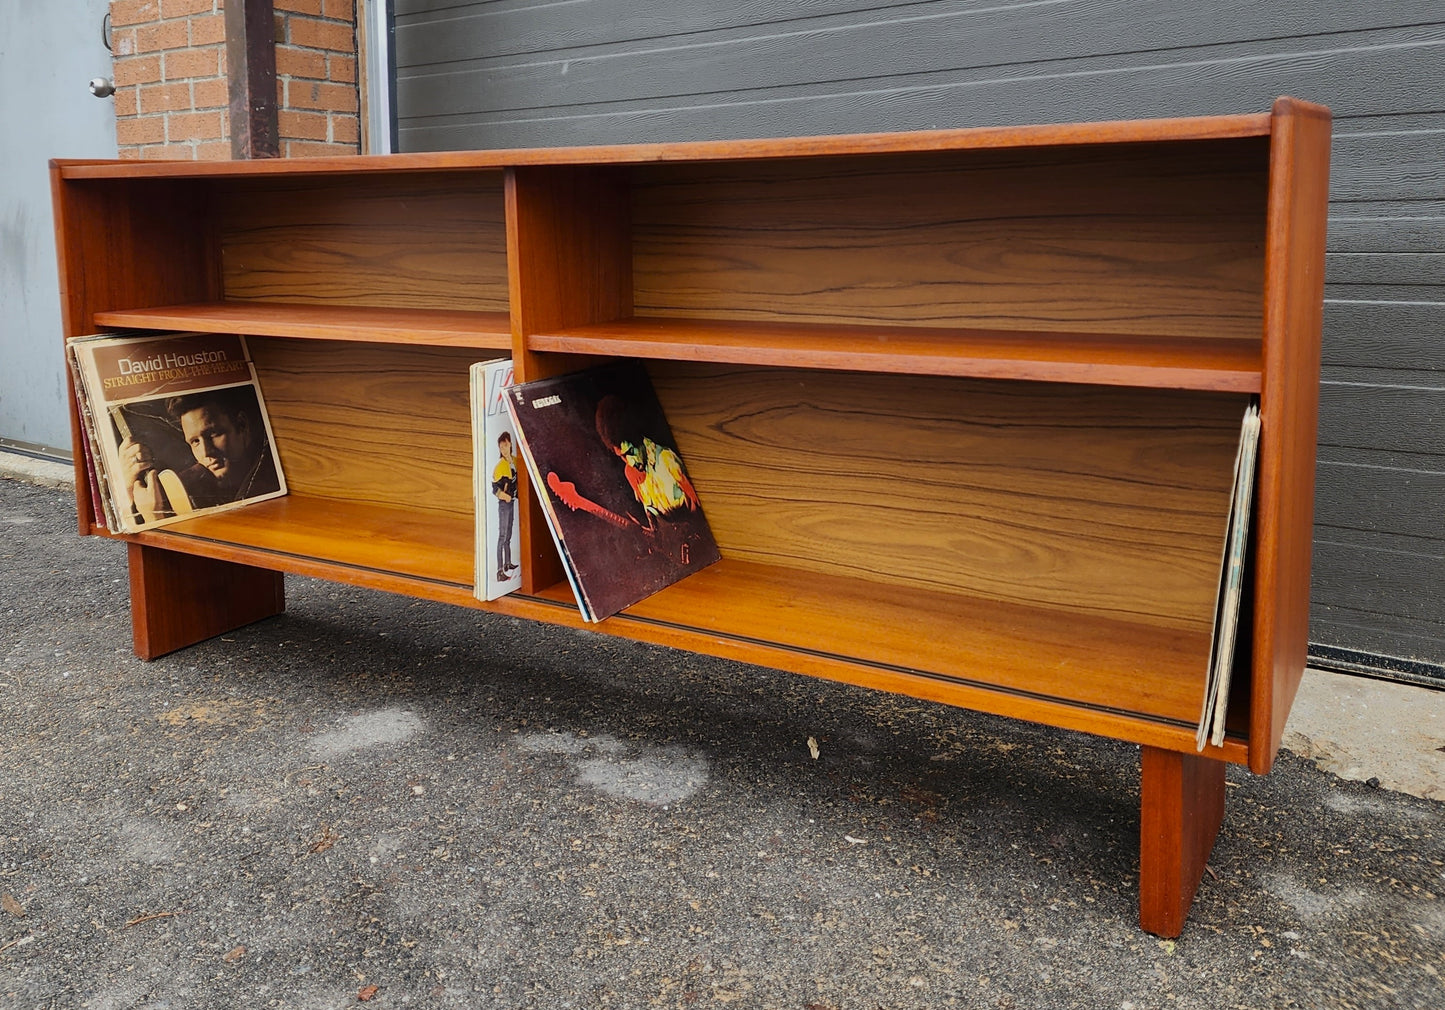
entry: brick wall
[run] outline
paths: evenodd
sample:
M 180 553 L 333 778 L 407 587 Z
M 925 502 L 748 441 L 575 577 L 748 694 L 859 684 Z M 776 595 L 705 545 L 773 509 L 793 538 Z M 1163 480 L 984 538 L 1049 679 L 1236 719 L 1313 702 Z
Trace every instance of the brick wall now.
M 230 159 L 229 89 L 226 75 L 225 0 L 113 0 L 110 4 L 118 148 L 123 158 Z M 274 0 L 279 140 L 283 157 L 355 153 L 360 149 L 356 24 L 356 0 Z
M 276 60 L 281 155 L 293 157 L 357 153 L 361 147 L 357 81 L 356 0 L 273 0 L 276 13 Z
M 113 0 L 110 6 L 114 71 L 117 141 L 122 158 L 229 159 L 230 155 L 227 115 L 228 93 L 224 70 L 224 25 L 221 0 Z

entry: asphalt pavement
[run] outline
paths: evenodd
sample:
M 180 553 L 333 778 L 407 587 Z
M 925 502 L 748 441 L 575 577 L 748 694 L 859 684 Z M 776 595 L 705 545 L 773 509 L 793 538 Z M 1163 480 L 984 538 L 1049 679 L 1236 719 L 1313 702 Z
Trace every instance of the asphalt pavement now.
M 207 1010 L 214 1008 L 772 1007 L 805 1010 L 960 1007 L 1046 1008 L 1429 1007 L 1445 1006 L 1445 805 L 1337 776 L 1288 751 L 1267 777 L 1230 768 L 1226 817 L 1183 936 L 1164 942 L 1137 928 L 1138 749 L 1129 745 L 640 644 L 300 578 L 288 578 L 286 614 L 146 664 L 131 655 L 123 545 L 76 535 L 68 492 L 0 478 L 0 1009 Z

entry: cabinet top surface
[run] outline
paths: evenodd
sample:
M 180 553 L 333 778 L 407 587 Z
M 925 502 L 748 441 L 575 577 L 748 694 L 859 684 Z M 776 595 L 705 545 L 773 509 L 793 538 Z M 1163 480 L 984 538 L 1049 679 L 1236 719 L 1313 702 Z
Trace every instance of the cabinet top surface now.
M 333 175 L 357 172 L 447 171 L 586 164 L 635 165 L 668 162 L 696 162 L 1052 147 L 1097 144 L 1172 142 L 1270 136 L 1277 115 L 1329 115 L 1323 107 L 1283 97 L 1266 113 L 1089 123 L 982 127 L 950 130 L 766 139 L 703 141 L 626 145 L 442 152 L 217 162 L 54 160 L 51 165 L 65 179 L 107 178 L 206 177 L 318 174 Z

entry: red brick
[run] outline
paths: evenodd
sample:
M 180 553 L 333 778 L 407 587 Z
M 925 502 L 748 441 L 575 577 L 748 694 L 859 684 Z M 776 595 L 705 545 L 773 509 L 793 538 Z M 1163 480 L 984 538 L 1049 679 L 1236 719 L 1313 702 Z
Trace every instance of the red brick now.
M 191 48 L 182 50 L 168 52 L 163 55 L 163 71 L 165 80 L 173 80 L 217 77 L 221 71 L 220 64 L 221 48 Z
M 221 117 L 218 111 L 202 112 L 174 113 L 167 117 L 167 137 L 172 142 L 190 140 L 210 140 L 222 138 Z
M 334 142 L 359 145 L 360 135 L 359 119 L 354 116 L 331 116 L 331 138 Z
M 114 112 L 117 117 L 133 116 L 138 114 L 138 87 L 126 87 L 118 88 L 114 94 Z
M 112 30 L 111 37 L 112 54 L 115 59 L 135 55 L 137 51 L 135 35 L 135 29 Z
M 329 80 L 340 83 L 353 83 L 357 82 L 356 71 L 356 60 L 354 56 L 333 55 L 328 58 L 329 70 Z
M 118 87 L 157 82 L 161 80 L 161 61 L 159 56 L 136 56 L 114 60 L 114 82 Z
M 117 120 L 116 128 L 117 144 L 124 146 L 131 146 L 163 142 L 166 138 L 166 124 L 164 116 L 151 116 Z
M 191 86 L 193 105 L 195 109 L 208 109 L 228 106 L 230 99 L 228 82 L 224 79 L 217 78 L 192 82 Z
M 110 7 L 111 24 L 115 27 L 147 23 L 158 20 L 161 15 L 157 0 L 112 0 Z
M 210 13 L 217 9 L 215 0 L 160 0 L 161 16 L 165 18 L 173 18 L 202 13 Z
M 330 137 L 328 130 L 328 117 L 323 113 L 282 110 L 278 115 L 280 137 L 290 140 L 329 141 Z
M 206 142 L 197 144 L 195 150 L 195 156 L 197 160 L 211 161 L 228 160 L 232 159 L 232 152 L 229 140 L 228 141 Z
M 274 0 L 274 10 L 279 11 L 314 15 L 321 16 L 323 8 L 323 0 Z
M 132 147 L 119 148 L 118 155 L 120 159 L 127 160 L 137 160 L 141 158 L 142 154 L 140 148 Z
M 311 109 L 336 112 L 356 112 L 358 107 L 358 97 L 356 89 L 351 85 L 301 81 L 289 81 L 287 85 L 285 107 L 295 109 Z
M 278 45 L 276 49 L 276 67 L 278 75 L 323 80 L 328 78 L 326 54 L 317 51 Z
M 356 50 L 355 31 L 352 25 L 321 21 L 300 17 L 293 17 L 289 19 L 287 40 L 293 45 L 353 54 Z
M 352 155 L 357 153 L 354 147 L 349 145 L 293 141 L 285 143 L 286 157 L 324 157 L 329 156 Z
M 192 109 L 191 88 L 189 82 L 178 82 L 141 86 L 139 99 L 140 111 L 144 114 Z
M 168 144 L 155 147 L 148 147 L 144 149 L 144 156 L 148 159 L 177 160 L 194 160 L 195 154 L 195 147 L 190 144 Z
M 225 27 L 223 14 L 194 16 L 188 20 L 190 28 L 190 44 L 194 46 L 215 45 L 225 43 Z
M 348 22 L 354 22 L 356 14 L 356 0 L 323 0 L 323 13 L 325 17 Z
M 151 53 L 167 50 L 184 48 L 191 44 L 187 22 L 183 20 L 174 20 L 136 28 L 136 41 L 137 53 Z

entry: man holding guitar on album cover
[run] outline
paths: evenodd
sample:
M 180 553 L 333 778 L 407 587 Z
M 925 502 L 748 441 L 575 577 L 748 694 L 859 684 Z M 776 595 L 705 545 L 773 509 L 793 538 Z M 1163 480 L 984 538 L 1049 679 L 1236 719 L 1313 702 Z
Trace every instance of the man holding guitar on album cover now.
M 165 409 L 193 454 L 196 464 L 179 471 L 161 470 L 149 446 L 132 438 L 128 429 L 122 426 L 123 440 L 119 448 L 125 483 L 130 492 L 133 515 L 144 524 L 192 511 L 246 500 L 280 490 L 279 474 L 254 395 L 248 386 L 186 394 L 168 399 Z

